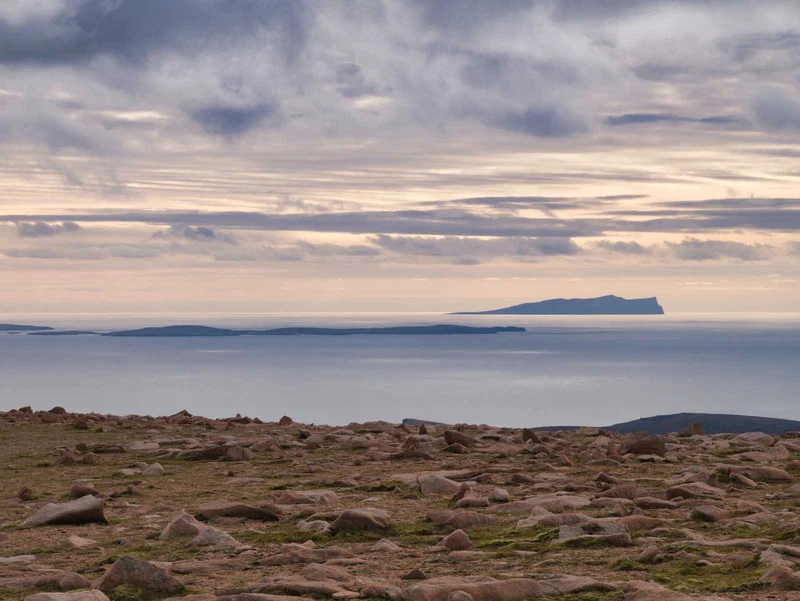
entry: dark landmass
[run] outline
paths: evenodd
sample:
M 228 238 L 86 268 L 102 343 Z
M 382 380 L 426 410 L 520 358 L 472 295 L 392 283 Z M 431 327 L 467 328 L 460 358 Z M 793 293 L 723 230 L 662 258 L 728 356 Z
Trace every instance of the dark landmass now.
M 34 336 L 68 336 L 91 335 L 98 335 L 98 333 L 93 331 L 69 330 L 60 331 L 58 330 L 49 330 L 47 331 L 35 331 L 30 333 L 29 335 Z
M 656 297 L 637 299 L 626 299 L 612 295 L 587 299 L 552 299 L 539 302 L 526 303 L 500 309 L 478 312 L 466 312 L 452 313 L 456 315 L 659 315 L 664 314 L 663 308 L 659 305 Z
M 680 413 L 654 416 L 602 427 L 601 429 L 625 434 L 641 432 L 664 435 L 683 431 L 696 422 L 702 424 L 704 434 L 734 434 L 759 431 L 769 434 L 780 435 L 800 430 L 800 421 L 775 418 L 726 414 L 696 413 Z M 577 430 L 584 426 L 530 426 L 537 430 L 546 431 L 562 431 Z M 442 425 L 441 423 L 411 418 L 407 418 L 402 421 L 408 426 L 429 425 Z
M 623 434 L 643 431 L 653 434 L 665 434 L 684 431 L 691 424 L 697 422 L 702 423 L 705 434 L 740 433 L 757 431 L 779 435 L 792 431 L 800 431 L 800 421 L 763 417 L 726 414 L 692 413 L 679 413 L 675 414 L 655 416 L 609 426 L 603 429 L 616 431 Z
M 54 329 L 50 327 L 40 326 L 25 325 L 5 324 L 0 324 L 0 332 L 26 332 L 49 331 Z
M 178 326 L 152 327 L 112 332 L 103 335 L 115 337 L 228 337 L 249 335 L 254 336 L 338 336 L 361 335 L 449 335 L 472 334 L 492 334 L 514 332 L 526 332 L 525 328 L 517 327 L 477 327 L 441 324 L 428 326 L 410 326 L 363 328 L 333 328 L 291 327 L 263 330 L 238 330 L 200 326 Z
M 155 327 L 149 327 L 138 329 L 117 331 L 104 334 L 104 336 L 119 337 L 230 337 L 242 335 L 243 331 L 202 326 L 186 325 L 179 325 L 177 326 Z

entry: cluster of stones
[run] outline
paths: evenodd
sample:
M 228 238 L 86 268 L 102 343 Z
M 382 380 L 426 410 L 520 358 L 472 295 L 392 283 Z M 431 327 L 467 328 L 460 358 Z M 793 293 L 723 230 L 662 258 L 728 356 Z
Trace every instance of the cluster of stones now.
M 216 421 L 183 412 L 163 418 L 70 413 L 59 407 L 43 412 L 24 408 L 0 414 L 0 424 L 6 440 L 33 427 L 61 437 L 57 448 L 43 449 L 39 473 L 80 474 L 67 489 L 45 491 L 47 478 L 25 480 L 25 471 L 9 464 L 17 492 L 0 505 L 0 547 L 20 551 L 0 558 L 0 592 L 27 601 L 104 601 L 131 587 L 162 597 L 195 601 L 293 601 L 299 598 L 382 598 L 397 601 L 514 601 L 595 592 L 600 599 L 684 601 L 690 599 L 800 599 L 799 505 L 800 434 L 704 435 L 700 424 L 669 436 L 623 435 L 591 428 L 574 431 L 541 431 L 473 425 L 355 423 L 343 428 L 297 424 L 287 417 L 271 424 L 240 416 Z M 743 588 L 708 595 L 652 575 L 673 564 L 730 572 L 749 565 L 758 578 Z M 86 566 L 48 565 L 29 541 L 59 538 L 66 565 L 72 552 L 114 559 Z M 15 449 L 0 445 L 3 456 L 13 462 Z M 149 550 L 144 558 L 132 539 Z M 84 442 L 69 442 L 77 432 Z

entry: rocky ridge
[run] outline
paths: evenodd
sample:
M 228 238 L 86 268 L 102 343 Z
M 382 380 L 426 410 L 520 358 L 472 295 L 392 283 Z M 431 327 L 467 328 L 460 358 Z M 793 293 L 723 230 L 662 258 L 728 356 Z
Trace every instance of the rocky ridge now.
M 800 434 L 771 435 L 758 432 L 705 435 L 699 425 L 667 436 L 624 434 L 593 428 L 559 432 L 462 424 L 409 426 L 376 421 L 333 427 L 294 423 L 288 416 L 270 424 L 242 416 L 212 420 L 183 411 L 168 417 L 75 414 L 58 407 L 42 412 L 26 408 L 0 413 L 0 471 L 4 485 L 0 505 L 0 598 L 33 601 L 121 601 L 182 598 L 192 601 L 295 601 L 299 599 L 389 599 L 394 601 L 585 600 L 800 600 Z

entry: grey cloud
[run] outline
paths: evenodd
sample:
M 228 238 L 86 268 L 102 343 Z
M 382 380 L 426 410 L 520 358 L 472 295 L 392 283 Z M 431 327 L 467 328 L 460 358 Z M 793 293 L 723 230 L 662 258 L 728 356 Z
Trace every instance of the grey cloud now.
M 61 223 L 55 223 L 51 224 L 46 222 L 40 221 L 30 222 L 22 221 L 16 223 L 17 230 L 20 237 L 27 238 L 50 237 L 65 233 L 75 233 L 82 230 L 81 226 L 77 223 L 73 221 L 65 221 Z
M 704 117 L 689 117 L 670 114 L 650 113 L 633 113 L 607 117 L 606 124 L 613 126 L 618 126 L 659 123 L 694 123 L 708 125 L 740 125 L 747 122 L 740 118 L 728 115 Z
M 678 243 L 664 242 L 666 249 L 679 259 L 693 261 L 704 261 L 725 259 L 729 258 L 744 261 L 757 261 L 769 259 L 772 247 L 764 245 L 717 240 L 701 240 L 693 238 L 688 238 Z
M 760 90 L 753 101 L 753 110 L 757 123 L 765 130 L 780 133 L 800 133 L 800 92 L 791 95 L 782 89 L 774 87 L 768 87 Z
M 101 260 L 109 257 L 108 253 L 98 248 L 54 248 L 43 247 L 39 248 L 16 248 L 8 249 L 3 252 L 7 257 L 12 258 L 54 260 Z
M 195 110 L 189 112 L 190 118 L 210 134 L 217 135 L 230 140 L 240 137 L 256 127 L 265 121 L 276 123 L 279 118 L 279 107 L 276 102 L 272 101 L 245 107 L 238 107 L 223 105 L 209 106 Z
M 32 98 L 17 98 L 0 113 L 0 143 L 40 144 L 55 152 L 66 150 L 77 150 L 95 154 L 114 155 L 120 152 L 120 143 L 109 134 L 102 126 L 87 120 L 69 118 L 65 111 L 60 110 Z
M 357 64 L 351 63 L 343 63 L 336 66 L 336 77 L 339 91 L 345 98 L 357 98 L 365 96 L 374 95 L 379 93 L 378 88 L 375 84 L 368 83 L 361 69 Z
M 373 257 L 381 254 L 381 250 L 373 246 L 361 245 L 318 244 L 301 241 L 297 245 L 298 249 L 308 254 L 326 257 L 342 256 L 355 257 Z
M 68 0 L 57 13 L 44 12 L 30 16 L 21 22 L 0 20 L 0 62 L 15 63 L 69 64 L 78 61 L 87 62 L 98 56 L 108 55 L 135 63 L 147 61 L 156 53 L 166 48 L 196 55 L 214 46 L 237 43 L 242 37 L 253 35 L 266 28 L 276 42 L 274 49 L 289 59 L 294 59 L 304 46 L 306 37 L 304 1 L 293 0 Z
M 644 246 L 636 242 L 630 241 L 618 241 L 602 240 L 593 245 L 601 250 L 617 254 L 632 255 L 646 255 L 652 253 L 652 248 Z
M 371 238 L 375 244 L 392 252 L 403 255 L 465 259 L 471 260 L 504 257 L 527 258 L 549 256 L 565 256 L 578 255 L 582 249 L 569 238 L 517 238 L 485 239 L 462 237 L 436 237 L 379 235 Z
M 154 239 L 169 240 L 182 239 L 197 242 L 213 243 L 217 242 L 234 245 L 237 244 L 236 237 L 208 226 L 171 226 L 169 229 L 156 232 L 152 237 Z
M 666 207 L 673 209 L 693 210 L 698 209 L 716 209 L 731 210 L 735 211 L 755 209 L 759 210 L 768 209 L 800 209 L 800 199 L 790 198 L 753 198 L 736 198 L 712 199 L 685 201 L 667 201 L 656 203 L 657 206 Z
M 44 260 L 100 260 L 112 258 L 137 259 L 159 257 L 161 253 L 160 249 L 131 245 L 101 245 L 97 246 L 73 246 L 51 247 L 15 248 L 5 250 L 3 254 L 11 258 L 39 259 Z
M 560 106 L 538 107 L 530 107 L 522 111 L 508 111 L 495 116 L 488 115 L 484 117 L 484 121 L 506 131 L 541 137 L 563 137 L 585 132 L 589 130 L 589 124 L 585 117 L 565 105 Z

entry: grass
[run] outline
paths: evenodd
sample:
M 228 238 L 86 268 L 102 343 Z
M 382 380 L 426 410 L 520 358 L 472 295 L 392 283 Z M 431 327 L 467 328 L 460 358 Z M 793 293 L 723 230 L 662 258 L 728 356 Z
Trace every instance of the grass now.
M 764 573 L 764 569 L 757 558 L 752 561 L 742 564 L 732 564 L 702 565 L 693 560 L 684 560 L 663 564 L 654 570 L 654 579 L 659 583 L 679 592 L 696 593 L 738 593 L 756 591 L 768 588 L 768 584 L 760 581 Z
M 563 595 L 551 596 L 547 597 L 548 601 L 621 601 L 624 597 L 624 591 L 588 591 L 586 592 Z
M 181 591 L 177 593 L 159 593 L 130 584 L 123 584 L 108 594 L 110 601 L 157 601 L 171 597 L 176 597 L 188 595 L 189 591 L 185 588 Z

